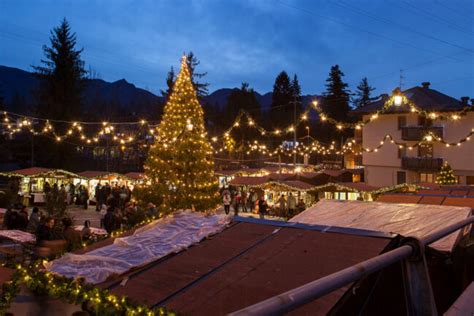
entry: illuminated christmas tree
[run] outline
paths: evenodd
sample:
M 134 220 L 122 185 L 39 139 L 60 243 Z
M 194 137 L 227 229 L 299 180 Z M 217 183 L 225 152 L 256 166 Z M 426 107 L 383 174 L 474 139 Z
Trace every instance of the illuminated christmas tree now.
M 457 179 L 451 167 L 448 163 L 449 162 L 445 161 L 438 174 L 436 178 L 436 183 L 446 185 L 455 184 L 457 183 Z
M 198 211 L 204 211 L 216 207 L 219 202 L 218 187 L 218 182 L 214 174 L 214 164 L 212 158 L 213 149 L 208 141 L 204 121 L 204 112 L 198 101 L 191 79 L 185 56 L 183 56 L 181 63 L 181 69 L 173 86 L 171 95 L 165 106 L 162 120 L 157 128 L 157 139 L 155 143 L 150 149 L 144 168 L 146 177 L 150 184 L 140 190 L 138 195 L 142 202 L 152 202 L 160 206 L 163 211 L 171 211 L 179 209 L 194 209 Z

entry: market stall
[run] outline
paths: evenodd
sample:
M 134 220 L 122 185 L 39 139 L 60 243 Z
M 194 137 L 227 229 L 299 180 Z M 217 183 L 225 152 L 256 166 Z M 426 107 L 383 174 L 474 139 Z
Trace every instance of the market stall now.
M 135 183 L 133 179 L 121 174 L 113 172 L 99 171 L 84 171 L 77 174 L 81 177 L 75 180 L 75 185 L 84 185 L 88 190 L 90 198 L 95 198 L 95 187 L 99 184 L 103 185 L 107 183 L 113 187 L 117 185 L 121 187 L 122 186 L 126 186 L 131 187 Z
M 352 200 L 373 201 L 379 194 L 394 192 L 408 192 L 415 191 L 418 187 L 414 185 L 404 184 L 388 187 L 383 187 L 383 188 L 372 186 L 362 182 L 355 183 L 351 182 L 333 183 L 333 182 L 314 187 L 310 190 L 316 194 L 318 200 L 324 199 L 329 200 Z
M 62 185 L 66 185 L 84 180 L 84 178 L 77 174 L 67 171 L 59 169 L 54 169 L 35 167 L 23 169 L 0 173 L 1 176 L 10 177 L 14 177 L 19 179 L 19 193 L 23 198 L 23 204 L 28 205 L 31 203 L 38 204 L 45 203 L 46 199 L 44 189 L 46 182 L 51 186 L 56 184 L 59 188 Z

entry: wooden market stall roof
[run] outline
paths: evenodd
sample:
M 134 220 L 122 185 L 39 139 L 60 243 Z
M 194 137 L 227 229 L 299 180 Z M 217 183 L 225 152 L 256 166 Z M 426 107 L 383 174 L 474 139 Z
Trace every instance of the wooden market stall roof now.
M 125 174 L 124 175 L 124 176 L 130 179 L 132 179 L 136 181 L 139 180 L 143 180 L 145 176 L 145 174 L 140 172 L 130 172 Z
M 314 186 L 310 191 L 336 191 L 347 192 L 364 193 L 368 193 L 373 195 L 377 195 L 385 193 L 396 192 L 414 191 L 419 187 L 415 185 L 407 184 L 402 184 L 389 187 L 377 187 L 369 185 L 363 182 L 339 182 L 337 183 L 332 182 L 318 186 Z
M 128 180 L 134 180 L 126 175 L 114 172 L 100 171 L 94 171 L 88 170 L 90 171 L 85 171 L 78 173 L 78 175 L 86 179 L 92 180 L 95 179 L 97 180 L 111 177 L 124 178 Z
M 78 174 L 60 169 L 56 169 L 36 167 L 32 167 L 30 168 L 20 169 L 7 172 L 0 173 L 1 176 L 14 177 L 53 177 L 58 175 L 67 177 L 76 178 L 83 178 Z
M 258 186 L 264 184 L 270 179 L 266 176 L 256 177 L 245 177 L 243 176 L 241 177 L 238 176 L 231 180 L 229 184 L 231 185 L 235 185 L 254 186 Z
M 283 180 L 281 181 L 271 181 L 267 182 L 261 186 L 262 188 L 279 187 L 285 190 L 286 189 L 292 191 L 299 191 L 304 192 L 312 190 L 314 187 L 314 185 L 309 184 L 305 182 L 297 180 Z
M 112 282 L 105 283 L 102 287 L 108 288 L 114 295 L 125 295 L 138 302 L 150 306 L 165 306 L 182 314 L 197 315 L 224 315 L 295 287 L 322 277 L 379 254 L 392 245 L 392 237 L 387 234 L 382 235 L 349 230 L 345 232 L 335 233 L 330 230 L 322 232 L 323 228 L 306 225 L 295 225 L 286 228 L 286 223 L 261 220 L 243 219 L 234 219 L 233 223 L 222 232 L 183 251 L 166 257 L 138 270 L 118 277 Z M 341 299 L 348 288 L 344 287 L 324 296 L 297 310 L 298 315 L 326 315 Z M 389 291 L 396 287 L 392 284 L 383 288 Z M 400 303 L 399 310 L 406 308 Z M 276 273 L 281 277 L 275 278 Z M 126 282 L 120 282 L 126 278 Z
M 276 186 L 285 189 L 293 190 L 298 191 L 306 191 L 311 190 L 315 186 L 299 180 L 287 180 L 284 174 L 279 181 L 278 179 L 274 180 L 269 174 L 269 176 L 255 177 L 236 177 L 229 183 L 232 185 L 238 185 L 263 188 L 274 187 Z

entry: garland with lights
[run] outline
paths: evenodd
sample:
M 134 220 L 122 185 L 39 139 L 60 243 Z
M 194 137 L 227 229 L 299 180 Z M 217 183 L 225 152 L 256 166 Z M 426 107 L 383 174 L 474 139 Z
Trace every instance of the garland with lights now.
M 85 145 L 96 144 L 108 137 L 124 151 L 125 146 L 140 141 L 139 137 L 140 133 L 147 139 L 157 139 L 157 125 L 143 120 L 136 122 L 118 122 L 114 123 L 104 122 L 73 122 L 35 118 L 4 111 L 3 125 L 7 132 L 11 135 L 26 129 L 35 135 L 49 135 L 58 142 L 77 136 Z M 243 125 L 247 120 L 247 126 L 258 130 L 262 136 L 273 137 L 280 137 L 293 132 L 300 124 L 308 119 L 309 112 L 313 109 L 318 113 L 322 122 L 327 122 L 336 126 L 339 131 L 347 128 L 360 129 L 365 125 L 378 118 L 380 114 L 386 113 L 391 107 L 406 105 L 410 111 L 433 119 L 450 120 L 460 120 L 472 107 L 466 107 L 459 111 L 446 114 L 426 111 L 418 107 L 397 88 L 381 109 L 368 115 L 368 119 L 354 123 L 339 122 L 327 116 L 318 105 L 316 99 L 302 114 L 295 125 L 290 125 L 282 129 L 267 130 L 259 125 L 248 112 L 241 110 L 231 126 L 220 136 L 211 137 L 212 142 L 216 143 L 221 138 L 223 142 L 223 147 L 215 151 L 216 155 L 226 150 L 230 152 L 237 151 L 244 151 L 244 148 L 235 148 L 235 140 L 230 136 L 233 130 Z M 247 156 L 252 152 L 259 151 L 270 156 L 281 154 L 290 155 L 296 152 L 302 155 L 313 153 L 325 154 L 330 153 L 343 154 L 354 150 L 345 146 L 340 150 L 335 150 L 333 145 L 326 148 L 319 144 L 315 146 L 313 142 L 311 148 L 294 148 L 291 152 L 281 146 L 272 151 L 262 147 L 258 148 L 251 144 L 247 150 Z M 127 134 L 116 132 L 119 126 L 139 126 L 138 131 L 134 134 Z M 55 134 L 56 128 L 51 123 L 68 124 L 68 131 L 62 135 Z M 99 128 L 98 132 L 88 137 L 84 131 L 88 126 L 94 126 Z M 445 143 L 447 147 L 456 145 L 465 141 L 465 138 L 459 142 L 453 143 Z M 381 146 L 371 149 L 362 149 L 362 151 L 369 152 L 377 151 Z M 38 130 L 34 128 L 35 122 L 43 127 Z M 410 148 L 400 142 L 400 146 Z
M 440 112 L 428 111 L 421 108 L 417 107 L 415 103 L 401 93 L 398 87 L 393 92 L 392 96 L 386 100 L 382 108 L 374 112 L 367 114 L 368 118 L 362 121 L 351 123 L 338 121 L 328 116 L 318 105 L 319 104 L 313 102 L 313 106 L 319 115 L 322 122 L 327 122 L 335 126 L 339 131 L 347 128 L 360 130 L 365 125 L 379 118 L 379 115 L 386 113 L 393 107 L 407 106 L 410 112 L 419 114 L 419 115 L 427 117 L 431 119 L 450 120 L 456 121 L 465 116 L 466 112 L 472 111 L 472 107 L 467 106 L 459 111 L 450 111 L 446 114 Z
M 128 298 L 124 296 L 120 297 L 90 284 L 85 283 L 83 279 L 73 279 L 61 276 L 48 272 L 41 271 L 43 262 L 39 261 L 33 264 L 25 266 L 19 265 L 16 266 L 11 280 L 4 283 L 2 287 L 2 292 L 0 298 L 0 314 L 5 314 L 8 310 L 13 299 L 18 295 L 21 285 L 25 285 L 30 290 L 35 293 L 44 295 L 45 294 L 52 298 L 64 300 L 71 304 L 82 305 L 86 310 L 94 315 L 175 315 L 177 314 L 163 307 L 151 309 L 146 306 L 139 305 L 134 303 Z

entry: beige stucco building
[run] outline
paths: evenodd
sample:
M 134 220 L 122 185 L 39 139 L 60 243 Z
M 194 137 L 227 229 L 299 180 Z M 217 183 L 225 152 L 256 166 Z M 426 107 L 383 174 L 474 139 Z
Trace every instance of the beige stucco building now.
M 428 112 L 442 114 L 451 119 L 432 119 L 428 116 L 411 112 L 409 106 L 405 104 L 401 106 L 391 106 L 389 110 L 379 115 L 377 119 L 365 124 L 360 133 L 356 133 L 364 148 L 372 149 L 380 145 L 386 135 L 391 135 L 394 141 L 406 145 L 408 148 L 401 148 L 396 144 L 387 139 L 382 147 L 374 152 L 364 152 L 362 156 L 362 163 L 364 167 L 365 182 L 370 185 L 377 186 L 389 186 L 404 183 L 418 183 L 435 182 L 436 175 L 445 160 L 450 164 L 460 184 L 474 184 L 474 135 L 462 144 L 448 147 L 442 143 L 434 141 L 427 141 L 417 147 L 409 149 L 415 144 L 423 140 L 428 133 L 436 134 L 448 143 L 456 143 L 465 138 L 474 130 L 474 111 L 470 111 L 456 119 L 450 118 L 468 105 L 469 99 L 458 100 L 429 88 L 429 83 L 423 83 L 423 87 L 416 87 L 403 91 L 403 95 L 413 102 L 416 106 Z M 389 97 L 385 97 L 356 111 L 366 119 L 377 110 L 381 109 Z

